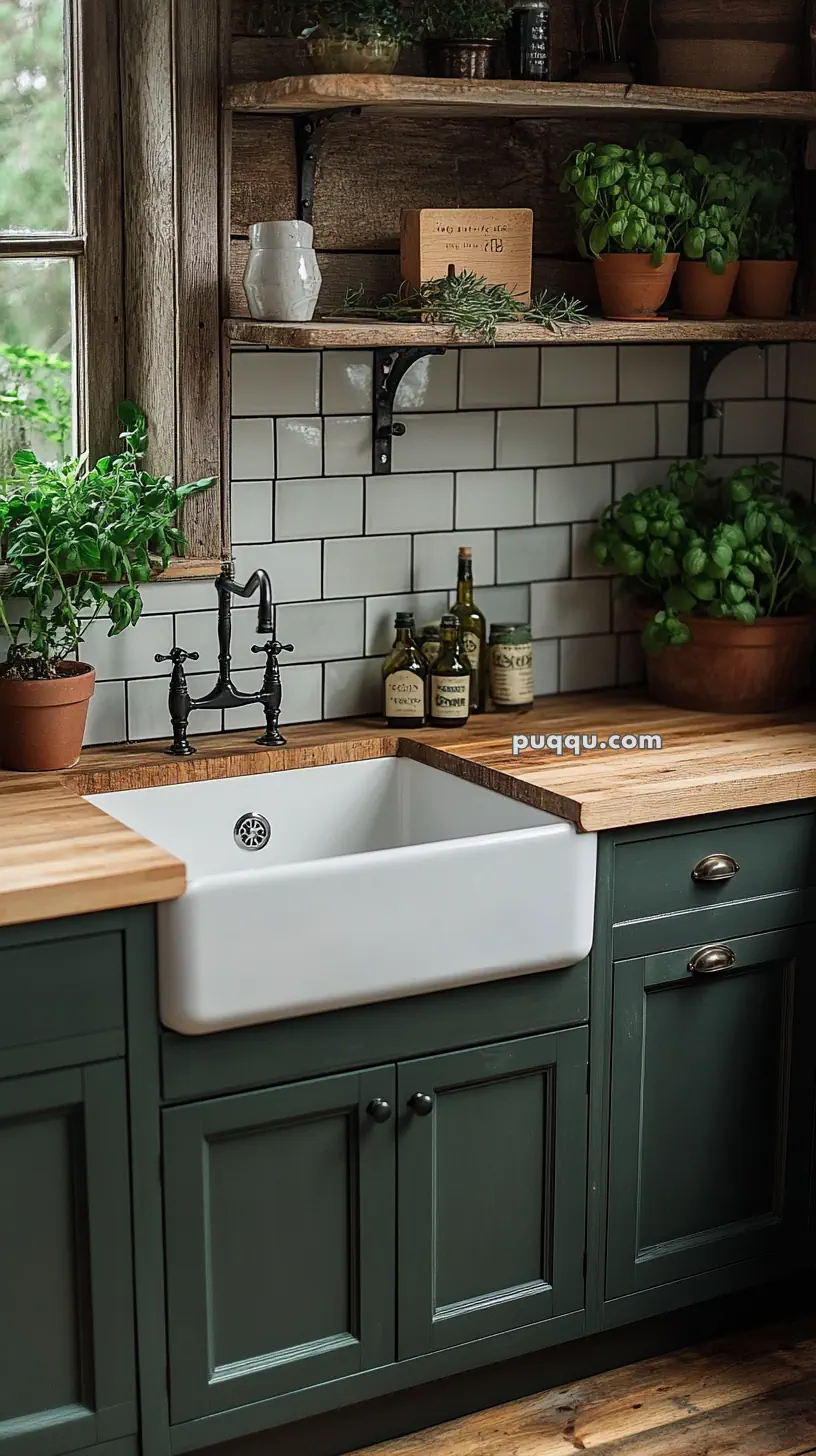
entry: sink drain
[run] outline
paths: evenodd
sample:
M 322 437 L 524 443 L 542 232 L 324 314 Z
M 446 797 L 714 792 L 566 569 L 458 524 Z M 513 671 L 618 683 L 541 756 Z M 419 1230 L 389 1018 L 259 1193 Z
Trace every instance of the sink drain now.
M 271 835 L 271 827 L 266 818 L 260 814 L 248 813 L 239 818 L 234 827 L 234 840 L 242 849 L 252 852 L 262 850 L 269 842 Z

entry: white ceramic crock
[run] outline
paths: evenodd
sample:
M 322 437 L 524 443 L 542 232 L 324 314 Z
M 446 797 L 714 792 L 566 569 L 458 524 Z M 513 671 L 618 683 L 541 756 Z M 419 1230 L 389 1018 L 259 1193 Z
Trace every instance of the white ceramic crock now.
M 259 321 L 308 322 L 313 318 L 322 282 L 322 278 L 313 245 L 313 227 L 305 221 L 292 220 L 254 224 L 250 229 L 250 249 L 243 279 L 243 284 L 251 316 Z

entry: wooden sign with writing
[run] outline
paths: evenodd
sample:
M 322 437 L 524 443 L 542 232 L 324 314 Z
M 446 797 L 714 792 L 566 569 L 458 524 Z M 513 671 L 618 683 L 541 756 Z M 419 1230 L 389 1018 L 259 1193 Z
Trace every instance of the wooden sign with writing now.
M 493 209 L 421 209 L 403 210 L 401 217 L 401 271 L 403 279 L 417 288 L 424 282 L 447 276 L 452 268 L 457 273 L 471 271 L 492 284 L 503 284 L 526 304 L 530 302 L 532 261 L 533 211 L 525 208 Z

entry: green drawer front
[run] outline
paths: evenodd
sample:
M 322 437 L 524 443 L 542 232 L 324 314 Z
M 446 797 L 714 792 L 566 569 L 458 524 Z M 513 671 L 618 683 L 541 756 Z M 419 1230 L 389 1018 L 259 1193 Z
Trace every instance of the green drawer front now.
M 619 845 L 616 852 L 614 906 L 614 921 L 616 925 L 644 918 L 706 908 L 816 885 L 816 815 L 805 814 L 792 817 L 704 830 L 662 838 L 645 838 Z M 701 883 L 692 879 L 692 871 L 707 855 L 728 854 L 740 867 L 733 879 L 717 883 Z
M 118 931 L 60 939 L 45 940 L 46 926 L 43 939 L 5 946 L 0 952 L 0 1074 L 11 1075 L 29 1068 L 28 1048 L 51 1048 L 54 1055 L 45 1055 L 49 1065 L 60 1060 L 58 1048 L 64 1046 L 67 1055 L 76 1055 L 76 1041 L 80 1038 L 88 1055 L 96 1055 L 95 1042 L 101 1052 L 113 1053 L 124 1028 L 123 987 L 124 958 L 122 936 Z

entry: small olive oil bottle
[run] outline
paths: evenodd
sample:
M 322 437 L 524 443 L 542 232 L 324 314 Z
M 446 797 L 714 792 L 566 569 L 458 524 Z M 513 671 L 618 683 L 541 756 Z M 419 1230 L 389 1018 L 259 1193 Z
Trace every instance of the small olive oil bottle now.
M 440 625 L 441 647 L 439 656 L 431 671 L 430 722 L 434 727 L 458 727 L 466 725 L 469 715 L 471 670 L 460 641 L 460 630 L 457 618 L 452 612 L 442 617 Z
M 395 639 L 392 649 L 383 666 L 384 694 L 384 713 L 390 727 L 415 728 L 424 726 L 426 718 L 426 694 L 427 664 L 415 640 L 415 622 L 412 614 L 399 612 L 395 619 Z
M 460 547 L 458 558 L 457 601 L 451 610 L 458 620 L 465 657 L 471 667 L 471 680 L 470 703 L 472 712 L 481 713 L 486 709 L 488 659 L 486 622 L 483 614 L 474 603 L 472 552 L 470 547 Z

